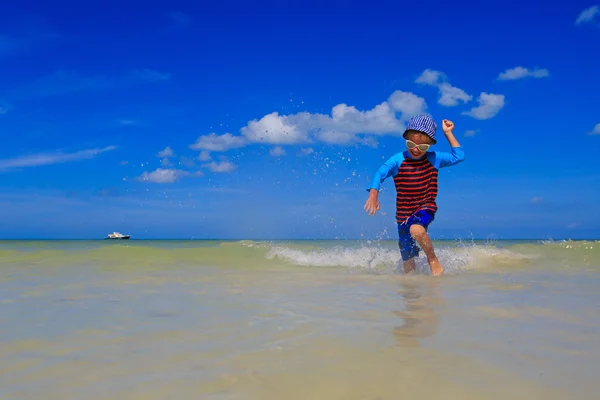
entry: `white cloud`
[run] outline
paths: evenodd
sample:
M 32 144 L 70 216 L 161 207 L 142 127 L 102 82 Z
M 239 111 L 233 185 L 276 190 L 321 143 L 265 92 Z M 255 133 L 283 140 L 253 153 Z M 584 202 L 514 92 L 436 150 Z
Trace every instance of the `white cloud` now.
M 191 168 L 195 166 L 195 164 L 194 160 L 187 157 L 182 156 L 180 159 L 179 164 L 185 166 L 189 168 Z
M 159 152 L 158 152 L 157 156 L 162 158 L 161 163 L 162 166 L 165 167 L 172 166 L 173 164 L 169 158 L 169 157 L 173 157 L 175 154 L 173 150 L 168 146 L 167 147 Z
M 472 100 L 472 96 L 467 94 L 464 90 L 453 86 L 447 83 L 443 83 L 438 86 L 440 93 L 440 97 L 438 101 L 439 104 L 445 106 L 450 107 L 457 106 L 461 102 L 466 104 Z
M 202 151 L 201 151 L 198 157 L 198 160 L 203 161 L 207 161 L 211 159 L 210 152 L 205 150 L 204 150 Z
M 262 142 L 272 144 L 293 144 L 307 142 L 309 141 L 307 130 L 298 127 L 298 125 L 309 125 L 311 120 L 311 114 L 305 112 L 287 116 L 281 116 L 276 112 L 266 115 L 259 120 L 252 120 L 246 126 L 241 129 L 242 135 L 252 142 Z
M 314 152 L 313 148 L 309 147 L 310 148 L 303 148 L 300 150 L 301 154 L 305 155 L 309 155 L 313 153 L 315 153 Z
M 321 141 L 328 144 L 332 144 L 349 145 L 357 142 L 357 138 L 354 133 L 328 130 L 329 131 L 322 131 L 317 133 L 316 137 Z
M 433 86 L 437 86 L 438 82 L 445 80 L 445 76 L 442 72 L 429 69 L 426 69 L 414 82 L 421 84 L 425 84 Z
M 472 117 L 476 119 L 482 120 L 489 119 L 493 117 L 504 107 L 505 103 L 505 97 L 504 95 L 482 92 L 478 99 L 479 106 L 474 107 L 469 111 L 462 112 L 462 115 L 467 115 Z
M 192 175 L 201 175 L 201 173 L 197 173 L 193 174 L 187 171 L 175 169 L 167 169 L 159 168 L 152 172 L 145 172 L 136 180 L 157 183 L 173 183 L 179 181 L 181 178 Z
M 363 111 L 343 103 L 332 107 L 331 115 L 323 114 L 313 114 L 306 112 L 287 115 L 279 115 L 276 111 L 266 115 L 259 120 L 254 119 L 241 129 L 242 134 L 249 142 L 281 145 L 288 144 L 305 144 L 320 140 L 332 144 L 348 144 L 360 142 L 358 134 L 370 134 L 375 135 L 398 134 L 403 132 L 405 120 L 412 115 L 424 112 L 426 108 L 425 100 L 411 93 L 396 91 L 388 99 L 369 110 Z
M 595 135 L 600 135 L 600 123 L 596 124 L 594 128 L 590 133 L 590 134 Z
M 436 70 L 426 69 L 414 82 L 431 86 L 438 88 L 439 94 L 438 104 L 448 107 L 458 106 L 460 102 L 467 103 L 472 100 L 472 96 L 468 94 L 462 89 L 455 87 L 448 83 L 448 79 L 444 73 Z
M 259 119 L 253 119 L 240 129 L 241 135 L 237 136 L 230 133 L 219 135 L 212 133 L 198 137 L 196 142 L 188 147 L 195 150 L 202 150 L 199 159 L 203 161 L 210 161 L 210 152 L 220 152 L 242 147 L 255 143 L 278 145 L 308 144 L 320 141 L 330 144 L 339 144 L 343 145 L 360 144 L 376 147 L 377 143 L 375 139 L 368 137 L 360 137 L 359 135 L 376 135 L 399 134 L 403 132 L 405 120 L 416 114 L 424 113 L 427 107 L 424 99 L 412 93 L 399 91 L 394 91 L 388 99 L 369 110 L 363 111 L 343 103 L 333 107 L 330 115 L 326 114 L 303 112 L 294 114 L 282 115 L 276 112 L 268 114 Z
M 281 146 L 277 146 L 272 149 L 271 149 L 269 153 L 271 156 L 280 157 L 286 155 L 286 151 Z
M 226 173 L 234 171 L 237 167 L 235 167 L 237 166 L 229 161 L 216 162 L 214 161 L 212 162 L 207 164 L 203 164 L 202 167 L 204 167 L 212 171 L 212 172 L 221 173 Z
M 539 78 L 549 77 L 550 75 L 549 70 L 541 68 L 537 68 L 530 70 L 527 68 L 519 66 L 511 69 L 508 69 L 498 75 L 498 80 L 514 80 L 526 78 L 528 77 Z
M 166 149 L 161 150 L 158 154 L 158 157 L 165 158 L 171 157 L 175 154 L 173 150 L 168 146 L 164 148 Z
M 418 96 L 410 92 L 399 91 L 396 91 L 388 98 L 387 103 L 389 103 L 392 109 L 402 114 L 401 120 L 405 120 L 414 115 L 424 113 L 427 108 L 424 98 Z
M 52 153 L 41 153 L 22 156 L 9 159 L 0 160 L 0 170 L 28 167 L 35 167 L 45 165 L 50 165 L 75 161 L 94 158 L 96 156 L 102 153 L 116 149 L 116 146 L 108 146 L 104 148 L 98 148 L 83 150 L 71 153 L 64 153 L 60 152 Z
M 596 5 L 594 5 L 582 11 L 579 15 L 575 22 L 576 25 L 581 25 L 587 23 L 593 23 L 600 14 L 600 6 Z
M 466 132 L 465 130 L 464 136 L 467 137 L 471 137 L 475 136 L 478 132 L 477 130 L 467 130 Z
M 197 141 L 188 147 L 194 150 L 203 150 L 217 152 L 221 152 L 236 148 L 244 147 L 248 141 L 244 138 L 239 136 L 235 136 L 230 133 L 226 133 L 222 135 L 218 135 L 214 133 L 198 137 Z

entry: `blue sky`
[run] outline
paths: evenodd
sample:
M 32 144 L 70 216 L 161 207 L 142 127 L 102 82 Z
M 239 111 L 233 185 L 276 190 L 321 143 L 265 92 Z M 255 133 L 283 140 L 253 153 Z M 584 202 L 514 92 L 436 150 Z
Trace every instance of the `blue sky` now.
M 4 5 L 0 20 L 0 187 L 0 238 L 100 238 L 115 230 L 141 238 L 395 238 L 393 181 L 385 181 L 380 198 L 382 211 L 372 218 L 363 210 L 368 182 L 382 162 L 405 147 L 400 135 L 406 119 L 420 111 L 456 122 L 455 134 L 467 154 L 465 163 L 440 171 L 439 211 L 429 233 L 435 238 L 600 238 L 599 194 L 600 108 L 598 104 L 600 57 L 600 3 L 582 1 L 538 3 L 509 1 L 497 7 L 478 2 L 433 2 L 424 9 L 415 2 L 353 4 L 346 2 L 224 2 L 200 6 L 191 2 L 82 4 L 78 2 L 23 2 Z M 437 150 L 450 150 L 440 128 Z

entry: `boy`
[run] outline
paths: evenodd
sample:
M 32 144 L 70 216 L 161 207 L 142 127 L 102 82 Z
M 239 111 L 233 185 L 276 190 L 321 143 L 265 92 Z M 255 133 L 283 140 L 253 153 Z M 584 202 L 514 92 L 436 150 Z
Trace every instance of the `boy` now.
M 418 115 L 409 120 L 403 136 L 406 140 L 407 150 L 394 155 L 379 168 L 367 190 L 371 193 L 363 208 L 372 216 L 379 210 L 378 194 L 381 184 L 386 178 L 393 176 L 397 194 L 396 201 L 396 221 L 398 225 L 399 246 L 406 274 L 415 270 L 415 258 L 420 254 L 415 239 L 426 254 L 432 275 L 437 276 L 443 274 L 443 268 L 436 256 L 430 239 L 427 233 L 428 227 L 434 219 L 437 208 L 436 200 L 438 191 L 438 168 L 456 165 L 464 160 L 464 153 L 453 133 L 454 124 L 448 120 L 442 120 L 442 129 L 451 147 L 451 153 L 434 151 L 428 151 L 431 145 L 437 144 L 435 136 L 437 128 L 435 121 L 427 115 Z

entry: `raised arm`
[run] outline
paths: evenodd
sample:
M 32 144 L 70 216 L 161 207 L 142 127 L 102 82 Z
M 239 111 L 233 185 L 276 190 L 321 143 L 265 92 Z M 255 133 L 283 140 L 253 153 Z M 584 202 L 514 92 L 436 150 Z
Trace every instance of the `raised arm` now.
M 456 147 L 460 147 L 460 145 L 456 138 L 454 137 L 453 133 L 454 125 L 452 121 L 448 120 L 443 120 L 442 123 L 442 127 L 444 134 L 446 137 L 449 143 L 452 148 Z
M 433 163 L 437 168 L 440 168 L 452 166 L 464 161 L 465 157 L 464 152 L 458 141 L 453 134 L 454 125 L 451 121 L 447 120 L 442 120 L 442 126 L 444 133 L 451 147 L 451 153 L 434 151 L 435 159 Z

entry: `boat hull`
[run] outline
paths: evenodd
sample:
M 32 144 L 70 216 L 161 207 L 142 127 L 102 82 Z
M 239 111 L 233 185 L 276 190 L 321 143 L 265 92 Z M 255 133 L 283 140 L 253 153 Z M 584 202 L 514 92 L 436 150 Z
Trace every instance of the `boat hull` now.
M 125 236 L 121 237 L 106 237 L 105 240 L 125 240 L 130 239 L 130 236 Z

